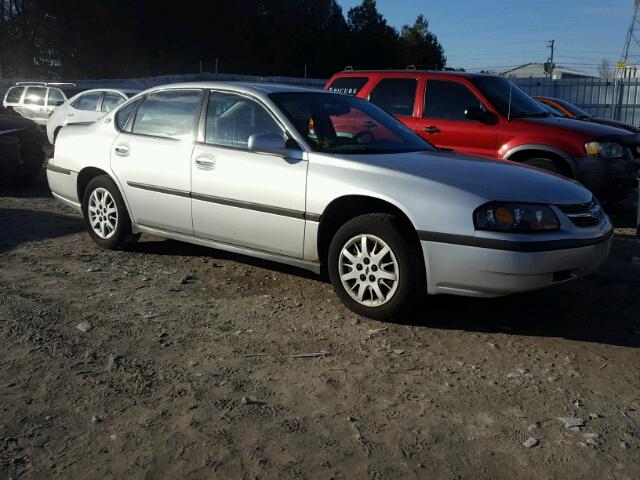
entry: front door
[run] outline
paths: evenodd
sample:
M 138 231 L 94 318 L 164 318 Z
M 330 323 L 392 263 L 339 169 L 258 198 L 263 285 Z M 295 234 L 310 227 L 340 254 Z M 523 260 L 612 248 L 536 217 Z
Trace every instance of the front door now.
M 451 149 L 459 152 L 495 158 L 496 154 L 497 130 L 497 116 L 494 122 L 483 122 L 466 118 L 465 111 L 472 107 L 488 110 L 483 103 L 464 83 L 450 80 L 427 79 L 424 100 L 420 114 L 413 122 L 412 128 L 418 135 L 440 148 Z
M 305 198 L 307 161 L 298 159 L 287 159 L 274 155 L 248 152 L 248 141 L 251 134 L 272 133 L 283 134 L 283 129 L 266 108 L 255 100 L 243 95 L 212 91 L 208 101 L 203 141 L 196 145 L 191 158 L 193 227 L 197 236 L 235 245 L 299 258 L 303 256 Z
M 167 90 L 149 94 L 142 102 L 132 122 L 127 125 L 131 132 L 122 131 L 112 146 L 111 165 L 125 193 L 133 219 L 136 224 L 189 235 L 193 234 L 190 193 L 191 187 L 190 161 L 193 148 L 195 124 L 200 102 L 201 90 Z

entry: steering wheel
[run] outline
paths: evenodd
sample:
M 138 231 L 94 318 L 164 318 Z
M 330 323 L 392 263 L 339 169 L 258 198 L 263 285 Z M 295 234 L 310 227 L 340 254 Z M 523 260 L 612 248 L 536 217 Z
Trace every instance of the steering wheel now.
M 352 137 L 352 140 L 356 142 L 365 144 L 369 144 L 374 142 L 375 138 L 374 134 L 369 130 L 362 130 L 364 131 L 359 132 Z M 368 141 L 359 141 L 364 138 L 368 136 Z

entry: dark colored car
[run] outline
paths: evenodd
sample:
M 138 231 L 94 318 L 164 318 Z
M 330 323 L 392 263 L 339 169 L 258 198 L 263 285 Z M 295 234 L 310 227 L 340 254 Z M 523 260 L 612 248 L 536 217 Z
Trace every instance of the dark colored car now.
M 640 133 L 640 128 L 634 126 L 620 121 L 598 117 L 594 117 L 584 110 L 571 103 L 561 99 L 549 97 L 536 96 L 534 99 L 558 112 L 563 116 L 569 118 L 597 123 L 627 130 L 633 133 Z
M 454 72 L 403 70 L 361 71 L 347 70 L 334 75 L 327 83 L 325 88 L 338 93 L 353 95 L 369 100 L 393 115 L 423 138 L 442 149 L 450 149 L 464 153 L 524 163 L 572 178 L 584 184 L 600 199 L 613 201 L 623 198 L 635 188 L 637 172 L 633 151 L 637 149 L 638 139 L 628 131 L 596 123 L 582 122 L 556 116 L 508 79 L 500 77 L 462 72 Z
M 34 122 L 20 116 L 0 113 L 0 183 L 7 185 L 26 185 L 32 182 L 41 171 L 45 158 L 43 134 Z

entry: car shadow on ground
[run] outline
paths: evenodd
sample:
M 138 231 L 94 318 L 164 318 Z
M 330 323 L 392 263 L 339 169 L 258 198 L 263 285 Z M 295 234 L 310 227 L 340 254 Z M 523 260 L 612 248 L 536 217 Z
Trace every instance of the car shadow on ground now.
M 142 253 L 150 255 L 189 256 L 198 257 L 205 257 L 216 260 L 232 261 L 252 266 L 271 270 L 304 278 L 313 279 L 320 281 L 327 281 L 324 277 L 317 275 L 310 271 L 297 267 L 244 255 L 188 243 L 154 237 L 148 237 L 143 235 L 141 239 L 138 243 L 130 244 L 126 246 L 127 251 L 135 253 Z
M 47 184 L 45 171 L 43 169 L 35 180 L 29 185 L 24 186 L 11 183 L 0 183 L 0 198 L 4 197 L 7 198 L 47 198 L 52 196 Z
M 469 298 L 446 295 L 429 297 L 411 312 L 392 322 L 401 325 L 492 334 L 500 333 L 511 336 L 554 337 L 583 342 L 605 344 L 635 348 L 640 348 L 640 321 L 631 305 L 627 303 L 627 310 L 610 304 L 607 293 L 598 294 L 589 280 L 579 280 L 572 285 L 560 286 L 534 292 L 490 299 Z M 589 299 L 582 305 L 575 305 L 579 299 Z
M 619 275 L 620 265 L 616 264 L 605 269 L 614 273 L 598 273 L 590 278 L 540 291 L 492 299 L 477 299 L 444 295 L 429 297 L 410 314 L 398 319 L 392 323 L 419 327 L 459 330 L 483 333 L 502 333 L 509 335 L 556 337 L 588 342 L 604 343 L 635 348 L 640 347 L 640 317 L 637 312 L 640 287 L 632 269 Z M 84 230 L 80 216 L 59 214 L 46 211 L 0 208 L 0 254 L 27 242 L 37 241 L 69 235 Z M 127 246 L 128 251 L 141 254 L 204 257 L 221 260 L 232 261 L 326 283 L 326 276 L 319 276 L 302 269 L 247 256 L 176 241 L 143 236 L 141 242 Z M 624 261 L 629 262 L 640 256 L 639 244 L 635 237 L 617 234 L 613 252 Z M 0 190 L 0 197 L 31 198 L 48 197 L 50 192 L 40 184 L 28 189 Z M 627 206 L 618 210 L 627 213 L 611 215 L 617 227 L 622 228 L 634 218 Z M 625 296 L 621 302 L 618 288 L 625 288 Z
M 593 343 L 599 343 L 636 348 L 640 347 L 640 318 L 635 314 L 633 301 L 618 305 L 612 295 L 620 278 L 597 274 L 585 279 L 539 291 L 489 299 L 468 298 L 449 295 L 428 296 L 409 313 L 388 323 L 423 328 L 432 328 L 482 333 L 499 333 L 510 335 L 540 337 L 555 337 Z M 170 240 L 153 239 L 128 246 L 128 251 L 157 255 L 206 257 L 217 260 L 231 261 L 305 278 L 318 282 L 327 283 L 326 275 L 320 276 L 301 269 L 242 255 Z M 636 289 L 640 299 L 640 284 L 627 284 L 627 288 Z
M 80 217 L 36 210 L 7 208 L 0 208 L 0 254 L 9 251 L 27 242 L 40 241 L 73 234 L 83 230 L 83 225 Z

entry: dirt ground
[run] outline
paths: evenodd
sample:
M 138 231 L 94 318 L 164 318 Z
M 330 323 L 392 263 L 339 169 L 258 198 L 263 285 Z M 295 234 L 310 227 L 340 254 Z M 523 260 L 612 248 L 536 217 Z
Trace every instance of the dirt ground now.
M 610 259 L 597 275 L 556 288 L 497 300 L 477 300 L 443 296 L 428 299 L 420 313 L 392 324 L 359 318 L 342 306 L 327 282 L 303 271 L 149 236 L 125 252 L 101 251 L 85 234 L 79 217 L 50 197 L 44 183 L 24 191 L 0 191 L 0 479 L 308 478 L 313 479 L 395 478 L 446 479 L 640 479 L 640 242 L 634 235 L 631 205 L 614 210 L 617 230 Z M 582 418 L 583 426 L 566 427 L 562 417 Z

